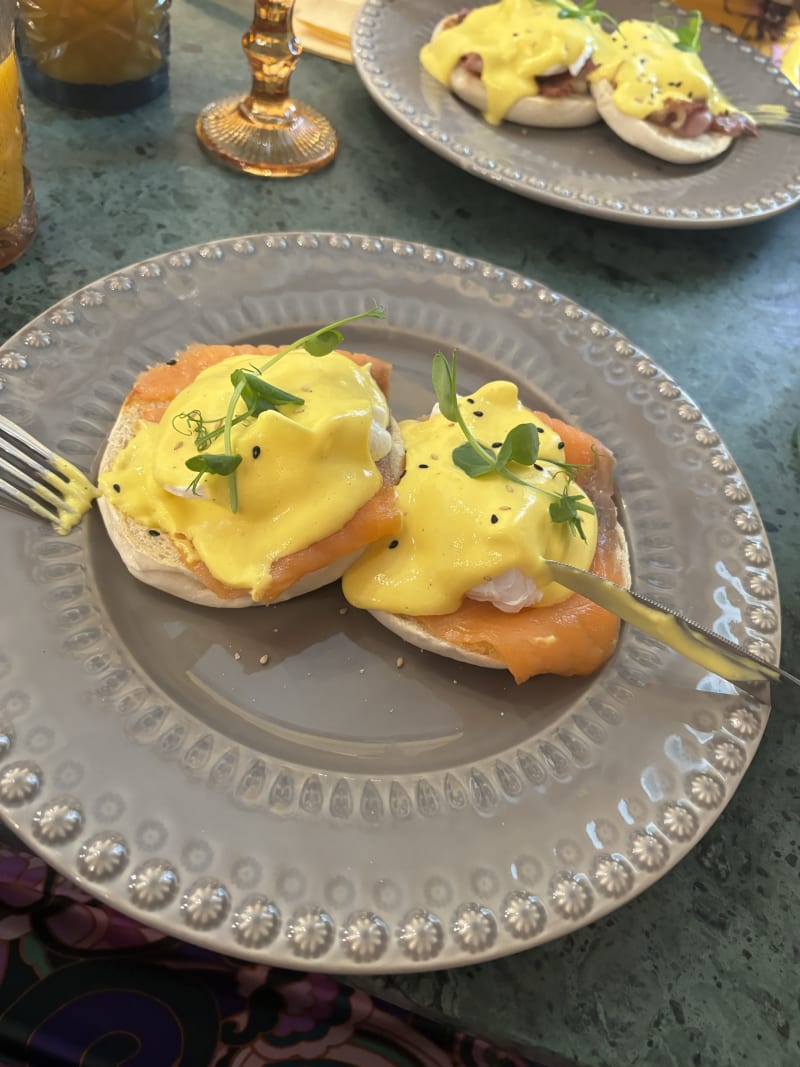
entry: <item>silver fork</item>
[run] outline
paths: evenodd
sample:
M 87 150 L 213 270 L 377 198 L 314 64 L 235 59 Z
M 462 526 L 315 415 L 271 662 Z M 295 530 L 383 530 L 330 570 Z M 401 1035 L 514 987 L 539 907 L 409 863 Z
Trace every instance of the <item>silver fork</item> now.
M 80 470 L 45 446 L 10 420 L 0 414 L 0 501 L 9 500 L 21 505 L 50 522 L 58 534 L 66 534 L 78 523 L 98 495 L 98 491 Z
M 774 128 L 786 130 L 795 133 L 800 133 L 800 109 L 791 109 L 783 105 L 776 104 L 772 105 L 765 104 L 751 106 L 743 105 L 738 109 L 752 118 L 757 128 Z

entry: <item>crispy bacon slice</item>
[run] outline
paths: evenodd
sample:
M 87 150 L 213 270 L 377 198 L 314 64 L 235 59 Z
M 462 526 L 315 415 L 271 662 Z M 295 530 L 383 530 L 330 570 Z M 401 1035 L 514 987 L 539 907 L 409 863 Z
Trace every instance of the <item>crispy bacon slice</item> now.
M 460 61 L 461 65 L 469 72 L 478 76 L 482 75 L 483 65 L 483 60 L 479 53 L 471 52 L 464 55 Z
M 563 98 L 575 95 L 586 95 L 588 91 L 587 76 L 596 66 L 591 59 L 588 59 L 577 74 L 573 75 L 568 71 L 552 75 L 536 77 L 540 95 L 549 98 Z M 461 57 L 460 63 L 467 71 L 479 77 L 483 70 L 483 61 L 481 55 L 475 52 L 470 52 Z
M 464 7 L 457 12 L 445 18 L 442 28 L 444 29 L 448 29 L 461 24 L 472 9 Z
M 712 131 L 723 133 L 732 137 L 736 137 L 742 134 L 747 134 L 753 136 L 757 135 L 755 126 L 749 117 L 741 113 L 727 113 L 715 116 L 710 127 Z
M 687 138 L 694 138 L 708 132 L 714 132 L 736 137 L 744 133 L 755 134 L 755 128 L 747 116 L 740 113 L 727 113 L 714 116 L 708 107 L 705 99 L 689 100 L 674 99 L 669 98 L 663 107 L 647 116 L 647 121 L 667 129 L 676 136 Z
M 540 95 L 547 98 L 554 99 L 569 97 L 575 92 L 573 82 L 575 80 L 568 70 L 558 74 L 546 76 L 540 76 L 536 78 Z

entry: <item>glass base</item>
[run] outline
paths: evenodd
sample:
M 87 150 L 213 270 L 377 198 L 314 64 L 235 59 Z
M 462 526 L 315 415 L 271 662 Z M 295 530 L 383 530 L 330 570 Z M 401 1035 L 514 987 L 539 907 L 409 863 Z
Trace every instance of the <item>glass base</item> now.
M 8 266 L 21 256 L 35 237 L 37 222 L 36 207 L 29 174 L 26 169 L 25 174 L 25 196 L 21 213 L 15 222 L 8 226 L 0 228 L 0 269 Z
M 232 167 L 251 174 L 269 177 L 289 177 L 300 176 L 325 166 L 334 158 L 338 145 L 337 134 L 330 122 L 311 106 L 288 99 L 281 103 L 282 114 L 273 118 L 255 115 L 249 106 L 251 97 L 228 99 L 208 104 L 199 115 L 196 124 L 196 133 L 203 146 L 219 160 Z
M 127 112 L 148 103 L 163 93 L 168 88 L 168 66 L 164 65 L 148 77 L 111 84 L 78 84 L 55 79 L 41 72 L 30 59 L 21 55 L 20 62 L 24 81 L 36 95 L 48 102 L 67 109 L 97 114 L 115 114 Z

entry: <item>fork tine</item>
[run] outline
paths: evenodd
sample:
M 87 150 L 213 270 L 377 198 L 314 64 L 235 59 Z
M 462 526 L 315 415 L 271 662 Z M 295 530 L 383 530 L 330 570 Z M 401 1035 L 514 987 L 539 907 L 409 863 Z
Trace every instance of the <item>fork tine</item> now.
M 784 126 L 788 128 L 795 129 L 800 128 L 800 115 L 789 114 L 784 116 L 776 116 L 766 112 L 755 111 L 754 116 L 757 125 L 767 125 L 772 124 Z
M 755 105 L 748 108 L 744 107 L 740 109 L 752 117 L 758 127 L 773 127 L 794 130 L 800 130 L 800 112 L 782 105 Z
M 46 485 L 36 480 L 17 466 L 10 463 L 0 455 L 0 471 L 4 471 L 55 508 L 66 510 L 74 514 L 74 510 L 61 496 Z M 11 454 L 24 461 L 26 458 L 22 453 L 0 441 L 0 452 Z M 34 462 L 31 469 L 36 469 L 50 484 L 54 484 L 54 476 L 38 464 Z
M 42 444 L 32 436 L 0 414 L 0 471 L 11 478 L 0 478 L 0 499 L 25 507 L 35 514 L 48 520 L 59 534 L 66 534 L 78 523 L 98 493 L 96 488 L 79 469 Z
M 18 448 L 0 436 L 0 452 L 14 459 L 28 471 L 58 487 L 67 483 L 67 479 L 58 477 L 49 465 L 45 466 L 34 457 Z M 45 457 L 47 464 L 51 462 L 52 457 Z M 44 455 L 44 449 L 40 449 L 39 454 Z
M 43 445 L 35 438 L 4 416 L 0 415 L 0 430 L 2 430 L 13 440 L 20 444 L 22 444 L 32 451 L 36 453 L 47 462 L 50 463 L 54 460 L 54 453 Z
M 52 523 L 58 521 L 58 515 L 56 511 L 49 510 L 32 497 L 25 493 L 17 487 L 1 478 L 0 479 L 0 496 L 4 495 L 14 501 L 22 505 L 37 515 Z

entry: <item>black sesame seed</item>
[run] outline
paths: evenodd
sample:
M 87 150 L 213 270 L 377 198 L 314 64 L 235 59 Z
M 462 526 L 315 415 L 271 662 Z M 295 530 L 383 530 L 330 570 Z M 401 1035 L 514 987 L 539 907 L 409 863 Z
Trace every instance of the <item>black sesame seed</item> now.
M 502 442 L 497 441 L 499 442 L 493 442 L 491 447 L 494 448 L 498 448 L 502 447 Z
M 418 464 L 420 469 L 428 469 L 429 467 L 429 465 L 425 463 Z
M 536 427 L 537 431 L 539 434 L 543 434 L 545 431 L 543 427 Z
M 171 359 L 166 361 L 166 365 L 173 366 L 171 365 L 176 365 L 177 361 L 177 359 Z
M 542 472 L 544 469 L 540 464 L 534 463 L 533 465 L 535 470 Z
M 153 529 L 149 529 L 148 533 L 152 537 L 156 537 L 160 536 L 160 531 Z
M 492 524 L 496 524 L 499 520 L 497 515 L 492 513 L 491 518 L 491 522 Z
M 560 441 L 557 446 L 559 450 L 560 449 L 564 449 L 565 447 L 565 443 L 562 441 Z
M 399 542 L 396 538 L 389 543 L 388 547 L 389 549 L 393 549 L 397 547 L 399 544 Z
M 261 450 L 260 446 L 257 445 L 252 447 L 252 455 L 253 459 L 257 459 L 260 456 Z
M 465 399 L 467 399 L 467 403 L 475 405 L 475 400 L 472 398 L 469 397 Z
M 401 473 L 399 477 L 398 481 L 405 477 L 407 473 L 407 469 L 404 469 Z
M 115 492 L 117 493 L 121 492 L 121 488 L 119 484 L 115 483 L 112 487 Z
M 473 414 L 474 414 L 475 417 L 483 417 L 484 413 L 483 412 L 479 410 L 475 410 Z

